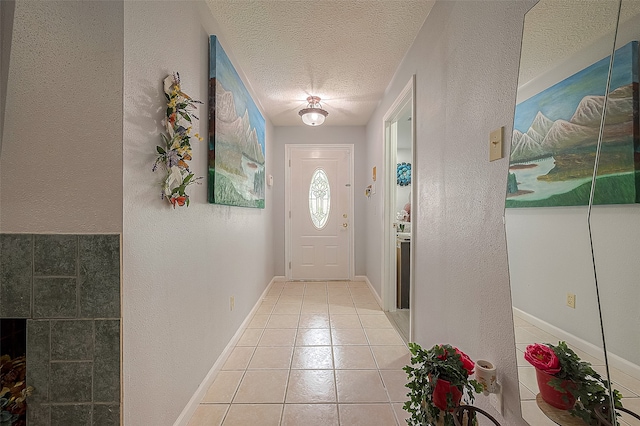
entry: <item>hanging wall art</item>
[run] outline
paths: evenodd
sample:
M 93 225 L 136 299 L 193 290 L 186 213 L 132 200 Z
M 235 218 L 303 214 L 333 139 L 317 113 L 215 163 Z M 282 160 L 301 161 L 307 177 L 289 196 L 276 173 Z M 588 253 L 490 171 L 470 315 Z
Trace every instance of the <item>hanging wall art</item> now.
M 265 121 L 259 110 L 219 42 L 216 36 L 210 36 L 209 79 L 209 116 L 208 201 L 211 203 L 242 207 L 265 208 Z
M 506 208 L 588 205 L 603 108 L 610 60 L 609 56 L 583 69 L 516 105 L 509 168 Z M 638 41 L 633 41 L 616 50 L 611 75 L 611 84 L 608 96 L 605 125 L 602 131 L 602 147 L 596 184 L 594 204 L 622 204 L 640 202 L 640 191 L 637 182 L 640 178 L 640 132 L 638 120 Z
M 165 127 L 166 133 L 161 133 L 163 144 L 156 147 L 157 155 L 153 168 L 154 173 L 159 168 L 167 172 L 161 184 L 162 188 L 161 197 L 169 202 L 173 207 L 189 205 L 189 195 L 185 192 L 188 186 L 198 182 L 203 177 L 195 177 L 194 173 L 190 171 L 187 161 L 192 160 L 192 149 L 190 144 L 193 120 L 199 119 L 193 113 L 202 102 L 193 99 L 181 91 L 179 72 L 164 78 L 164 91 L 167 101 L 166 116 L 162 123 Z M 192 136 L 201 141 L 203 139 L 196 133 Z
M 411 184 L 411 163 L 402 162 L 397 164 L 397 184 L 400 186 L 407 186 Z

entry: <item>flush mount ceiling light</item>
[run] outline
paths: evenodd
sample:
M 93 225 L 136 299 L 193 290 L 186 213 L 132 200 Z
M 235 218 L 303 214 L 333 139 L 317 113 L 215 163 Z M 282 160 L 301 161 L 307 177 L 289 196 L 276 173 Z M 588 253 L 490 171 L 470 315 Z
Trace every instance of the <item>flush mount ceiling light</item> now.
M 320 102 L 320 98 L 316 96 L 309 96 L 307 99 L 308 104 L 307 107 L 299 111 L 299 115 L 300 115 L 304 124 L 311 126 L 318 126 L 323 124 L 328 113 L 326 110 L 322 109 Z

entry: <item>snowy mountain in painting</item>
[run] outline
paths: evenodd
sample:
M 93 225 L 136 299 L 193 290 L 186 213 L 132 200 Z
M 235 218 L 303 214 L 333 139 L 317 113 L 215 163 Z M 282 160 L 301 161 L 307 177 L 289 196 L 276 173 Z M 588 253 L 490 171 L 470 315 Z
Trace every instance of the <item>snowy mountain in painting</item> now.
M 516 129 L 513 132 L 511 154 L 510 159 L 512 163 L 528 161 L 565 152 L 580 147 L 587 147 L 597 143 L 605 96 L 585 96 L 578 105 L 573 115 L 569 121 L 560 119 L 553 121 L 539 111 L 529 129 L 524 133 Z M 629 84 L 621 87 L 610 93 L 607 106 L 606 117 L 606 123 L 603 136 L 603 143 L 618 142 L 632 134 L 633 124 L 633 86 Z
M 224 89 L 218 80 L 216 82 L 216 100 L 215 115 L 216 144 L 223 144 L 237 155 L 235 159 L 239 163 L 242 155 L 259 164 L 263 165 L 265 161 L 261 146 L 260 146 L 255 128 L 252 128 L 247 110 L 240 118 L 236 112 L 236 108 L 234 100 L 233 93 Z

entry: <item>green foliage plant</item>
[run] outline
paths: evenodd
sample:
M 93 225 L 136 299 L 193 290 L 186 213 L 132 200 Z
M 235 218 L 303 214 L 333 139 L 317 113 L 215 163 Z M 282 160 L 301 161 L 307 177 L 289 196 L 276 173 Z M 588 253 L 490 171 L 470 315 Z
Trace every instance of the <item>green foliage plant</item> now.
M 416 343 L 409 343 L 409 349 L 411 353 L 411 365 L 406 366 L 402 369 L 408 374 L 408 382 L 405 386 L 409 389 L 408 400 L 403 407 L 411 416 L 407 421 L 407 425 L 416 426 L 435 425 L 441 419 L 444 426 L 454 426 L 454 419 L 451 411 L 456 406 L 451 393 L 447 393 L 447 410 L 442 410 L 434 404 L 433 395 L 438 379 L 445 380 L 457 388 L 463 395 L 465 403 L 469 404 L 473 403 L 475 397 L 474 393 L 482 393 L 483 387 L 478 381 L 468 378 L 473 372 L 474 363 L 462 352 L 448 344 L 434 346 L 430 349 L 426 350 Z
M 609 392 L 610 383 L 594 370 L 589 362 L 581 360 L 577 354 L 567 346 L 566 342 L 562 341 L 557 345 L 547 344 L 557 356 L 560 364 L 560 370 L 548 384 L 560 392 L 565 392 L 561 385 L 564 380 L 573 381 L 576 385 L 565 390 L 570 392 L 577 401 L 573 409 L 569 410 L 570 414 L 581 419 L 588 425 L 600 425 L 599 421 L 595 415 L 594 410 L 600 404 L 611 405 L 611 398 Z M 620 391 L 613 389 L 613 401 L 616 407 L 622 407 Z

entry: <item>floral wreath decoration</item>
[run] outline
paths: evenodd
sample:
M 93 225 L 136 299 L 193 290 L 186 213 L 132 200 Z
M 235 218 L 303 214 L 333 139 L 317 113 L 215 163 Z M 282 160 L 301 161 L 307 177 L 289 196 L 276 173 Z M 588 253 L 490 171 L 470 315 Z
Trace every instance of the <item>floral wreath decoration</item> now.
M 166 174 L 161 184 L 162 189 L 161 194 L 162 199 L 166 198 L 173 207 L 189 205 L 189 196 L 186 192 L 187 187 L 194 183 L 201 184 L 202 177 L 195 177 L 194 173 L 190 171 L 187 161 L 192 159 L 192 149 L 190 143 L 193 119 L 199 119 L 193 112 L 201 102 L 193 99 L 181 91 L 179 73 L 177 72 L 164 78 L 164 90 L 167 101 L 166 117 L 162 122 L 167 134 L 161 133 L 163 145 L 156 146 L 157 156 L 152 169 L 154 173 L 159 167 L 165 170 Z M 197 133 L 192 136 L 202 142 L 203 138 Z
M 411 184 L 411 163 L 402 162 L 397 164 L 397 184 L 401 186 L 406 186 Z

